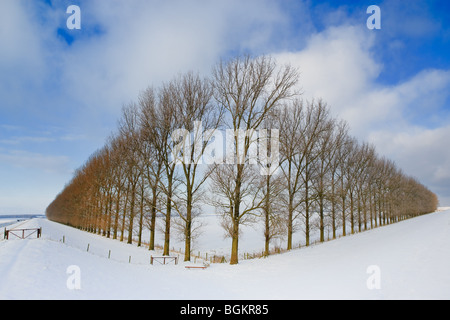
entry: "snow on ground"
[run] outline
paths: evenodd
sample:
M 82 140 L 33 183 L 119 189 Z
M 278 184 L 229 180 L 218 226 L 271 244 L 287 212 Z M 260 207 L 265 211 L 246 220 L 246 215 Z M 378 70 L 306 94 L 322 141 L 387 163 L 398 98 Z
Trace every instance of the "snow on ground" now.
M 184 300 L 239 299 L 398 299 L 450 299 L 450 209 L 336 240 L 263 259 L 243 260 L 237 265 L 213 264 L 205 270 L 186 270 L 183 261 L 177 265 L 149 265 L 149 257 L 158 253 L 77 230 L 42 219 L 32 219 L 19 227 L 23 228 L 42 227 L 44 236 L 40 239 L 16 240 L 0 240 L 0 299 L 179 299 Z M 69 267 L 74 265 L 79 268 L 81 289 L 71 289 L 70 282 L 74 274 Z M 112 255 L 108 260 L 109 249 Z M 133 258 L 129 264 L 129 255 Z

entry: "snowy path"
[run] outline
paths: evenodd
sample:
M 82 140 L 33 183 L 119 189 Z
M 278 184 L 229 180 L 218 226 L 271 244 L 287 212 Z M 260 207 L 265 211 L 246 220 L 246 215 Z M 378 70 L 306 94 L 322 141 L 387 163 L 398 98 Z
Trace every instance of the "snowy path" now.
M 0 299 L 231 299 L 450 299 L 450 211 L 443 211 L 318 245 L 263 259 L 246 260 L 235 266 L 216 264 L 205 270 L 185 270 L 183 262 L 176 266 L 152 266 L 148 264 L 150 252 L 146 249 L 128 245 L 40 219 L 28 221 L 26 227 L 43 226 L 43 239 L 0 241 Z M 67 268 L 73 264 L 80 268 L 81 290 L 70 290 L 66 284 L 68 277 Z M 380 288 L 370 290 L 367 285 L 368 279 L 379 279 Z M 116 259 L 107 259 L 108 250 L 113 251 Z M 131 264 L 127 263 L 129 254 L 133 256 Z M 86 243 L 93 249 L 86 253 Z M 60 242 L 64 234 L 67 244 Z M 367 269 L 373 265 L 377 269 Z M 367 271 L 376 270 L 374 274 Z

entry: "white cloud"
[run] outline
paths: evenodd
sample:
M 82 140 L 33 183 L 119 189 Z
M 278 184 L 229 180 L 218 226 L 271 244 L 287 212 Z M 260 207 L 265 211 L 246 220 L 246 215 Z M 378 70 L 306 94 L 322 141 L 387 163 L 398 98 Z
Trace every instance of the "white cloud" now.
M 363 99 L 369 91 L 383 67 L 375 62 L 370 51 L 373 39 L 358 28 L 353 26 L 341 26 L 339 27 L 332 27 L 320 33 L 312 34 L 305 49 L 299 52 L 280 53 L 276 56 L 278 60 L 290 63 L 299 68 L 301 75 L 301 84 L 306 97 L 310 99 L 314 97 L 321 97 L 332 105 L 334 113 L 346 118 L 352 125 L 362 119 L 351 119 L 352 108 L 354 103 Z M 383 110 L 377 109 L 374 116 Z
M 270 0 L 228 1 L 155 1 L 139 0 L 77 1 L 81 8 L 82 30 L 68 32 L 75 40 L 69 47 L 60 34 L 66 32 L 66 8 L 71 1 L 53 1 L 51 6 L 43 1 L 0 0 L 0 115 L 1 119 L 0 146 L 0 195 L 17 199 L 6 202 L 0 201 L 2 207 L 25 207 L 37 203 L 40 208 L 43 202 L 50 203 L 56 193 L 62 189 L 61 180 L 68 181 L 74 166 L 80 166 L 114 129 L 122 104 L 136 99 L 139 92 L 151 84 L 156 86 L 180 72 L 191 70 L 209 73 L 212 66 L 220 57 L 229 54 L 229 50 L 262 52 L 275 36 L 274 31 L 277 25 L 283 25 L 284 17 L 279 8 L 279 4 Z M 45 195 L 41 190 L 45 178 L 56 187 Z M 42 135 L 43 126 L 68 128 Z M 30 202 L 25 204 L 21 197 L 27 198 Z M 75 144 L 79 140 L 83 140 L 83 144 Z
M 239 1 L 172 1 L 168 2 L 144 1 L 107 1 L 88 1 L 81 4 L 83 21 L 88 21 L 74 37 L 79 37 L 60 57 L 61 70 L 64 87 L 73 100 L 104 110 L 118 110 L 122 104 L 136 98 L 139 92 L 149 85 L 158 85 L 179 73 L 191 70 L 208 73 L 218 58 L 231 48 L 239 48 L 245 50 L 253 50 L 265 46 L 270 38 L 273 25 L 283 19 L 276 4 L 266 1 L 247 1 L 243 3 Z M 83 37 L 96 27 L 101 31 L 88 37 Z
M 19 64 L 26 64 L 27 67 L 39 63 L 36 53 L 40 51 L 39 37 L 36 36 L 33 22 L 29 14 L 27 14 L 26 7 L 22 5 L 19 1 L 11 0 L 2 0 L 0 3 L 0 42 L 1 46 L 0 55 L 0 66 L 4 67 L 9 66 L 16 66 Z
M 78 122 L 97 128 L 100 120 L 105 117 L 117 118 L 122 105 L 136 98 L 140 91 L 151 85 L 156 86 L 182 72 L 190 70 L 208 73 L 219 57 L 229 53 L 230 49 L 256 52 L 264 50 L 275 36 L 274 31 L 278 25 L 283 25 L 284 19 L 278 4 L 268 0 L 233 1 L 150 1 L 142 0 L 80 1 L 82 30 L 67 31 L 65 21 L 68 16 L 63 2 L 54 2 L 51 7 L 42 2 L 23 2 L 12 0 L 0 1 L 0 73 L 0 94 L 3 100 L 3 108 L 8 107 L 11 114 L 17 113 L 17 107 L 26 114 L 32 113 L 43 119 L 60 119 L 74 125 Z M 62 36 L 57 35 L 58 28 L 65 30 L 76 39 L 71 46 L 66 45 Z M 65 119 L 60 115 L 73 114 Z
M 353 134 L 362 140 L 374 143 L 380 153 L 394 160 L 407 174 L 415 176 L 439 195 L 442 201 L 450 203 L 450 149 L 446 148 L 450 134 L 448 123 L 448 113 L 444 105 L 450 101 L 450 70 L 422 70 L 410 79 L 395 85 L 379 85 L 377 80 L 384 67 L 376 61 L 376 52 L 373 52 L 372 38 L 359 27 L 348 26 L 331 27 L 323 32 L 312 35 L 304 50 L 297 52 L 286 52 L 276 55 L 281 62 L 289 62 L 300 69 L 302 76 L 301 81 L 305 98 L 321 97 L 330 105 L 334 114 L 349 122 Z
M 448 140 L 450 136 L 450 125 L 445 126 L 433 129 L 426 129 L 422 127 L 415 127 L 411 126 L 409 130 L 394 132 L 396 131 L 378 131 L 371 134 L 370 139 L 378 146 L 378 150 L 384 154 L 392 156 L 403 170 L 409 174 L 413 175 L 439 195 L 442 206 L 450 204 L 450 194 L 449 190 L 450 182 L 450 150 L 448 147 Z

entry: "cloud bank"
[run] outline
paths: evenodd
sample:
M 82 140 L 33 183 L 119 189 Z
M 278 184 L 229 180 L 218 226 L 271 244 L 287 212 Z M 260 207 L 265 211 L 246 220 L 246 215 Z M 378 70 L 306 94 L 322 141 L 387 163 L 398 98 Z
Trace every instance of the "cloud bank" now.
M 349 122 L 352 133 L 360 139 L 375 144 L 379 153 L 392 159 L 408 174 L 414 176 L 438 194 L 442 204 L 450 204 L 449 182 L 450 172 L 450 150 L 446 147 L 450 131 L 450 115 L 448 107 L 450 102 L 450 70 L 423 69 L 411 78 L 393 85 L 383 85 L 378 82 L 379 75 L 385 70 L 383 64 L 377 60 L 374 45 L 376 35 L 370 34 L 359 26 L 344 25 L 337 27 L 331 27 L 321 32 L 312 35 L 303 50 L 296 52 L 281 52 L 276 55 L 278 60 L 298 67 L 302 73 L 302 86 L 305 98 L 309 99 L 321 97 L 328 102 L 336 116 Z

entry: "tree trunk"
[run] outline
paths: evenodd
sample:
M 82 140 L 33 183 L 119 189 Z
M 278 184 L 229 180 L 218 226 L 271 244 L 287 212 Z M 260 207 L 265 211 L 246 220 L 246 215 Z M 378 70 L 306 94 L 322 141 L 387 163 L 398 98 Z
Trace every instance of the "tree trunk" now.
M 167 191 L 168 189 L 167 198 L 166 208 L 165 221 L 165 237 L 163 251 L 163 255 L 167 257 L 170 253 L 170 236 L 171 216 L 172 204 L 171 204 L 173 192 L 172 187 L 173 189 L 173 182 L 172 180 L 173 176 L 173 172 L 168 178 L 168 184 Z
M 126 196 L 125 201 L 123 213 L 122 217 L 121 234 L 120 241 L 123 242 L 124 238 L 124 233 L 125 225 L 126 215 L 128 204 L 129 188 L 127 188 Z
M 269 174 L 266 178 L 266 195 L 264 211 L 265 219 L 265 230 L 264 234 L 265 238 L 265 250 L 264 255 L 267 256 L 270 254 L 269 246 L 270 242 L 270 205 L 271 207 L 270 200 L 270 176 Z
M 120 187 L 117 192 L 116 206 L 115 213 L 114 223 L 113 232 L 113 239 L 115 240 L 117 239 L 118 229 L 118 225 L 120 210 Z
M 107 232 L 107 238 L 109 238 L 111 237 L 112 219 L 112 211 L 113 201 L 112 190 L 110 190 L 109 193 L 109 197 L 108 214 Z
M 141 186 L 140 201 L 140 210 L 139 223 L 138 242 L 137 246 L 140 247 L 142 244 L 142 236 L 143 226 L 144 208 L 144 192 L 145 190 L 143 185 Z
M 306 241 L 305 245 L 308 246 L 310 245 L 310 228 L 309 205 L 309 187 L 308 178 L 306 178 L 305 187 L 305 243 Z
M 191 253 L 191 248 L 192 218 L 192 197 L 191 192 L 192 190 L 188 191 L 188 193 L 186 205 L 187 205 L 186 210 L 186 216 L 185 237 L 185 257 L 184 261 L 190 261 Z M 188 185 L 188 189 L 190 189 L 190 185 Z
M 233 219 L 233 223 L 232 242 L 232 246 L 231 253 L 230 264 L 233 265 L 238 264 L 238 251 L 239 231 L 239 222 L 237 219 Z
M 238 264 L 238 244 L 239 236 L 240 212 L 241 190 L 242 177 L 243 173 L 244 165 L 242 164 L 237 164 L 237 168 L 236 181 L 234 196 L 234 207 L 232 221 L 233 225 L 232 238 L 232 246 L 230 262 L 231 265 Z M 236 141 L 236 145 L 238 145 L 238 141 Z M 240 154 L 237 151 L 236 154 Z M 237 139 L 237 137 L 234 138 Z M 246 139 L 247 141 L 247 136 Z
M 168 201 L 166 209 L 165 226 L 165 236 L 164 241 L 163 254 L 164 256 L 168 256 L 170 253 L 170 232 L 171 216 L 171 212 L 170 197 L 168 194 Z
M 155 239 L 156 219 L 156 214 L 157 194 L 157 185 L 155 185 L 152 189 L 152 201 L 151 218 L 150 233 L 149 250 L 154 250 L 155 248 Z
M 319 196 L 319 206 L 320 224 L 320 242 L 324 242 L 325 241 L 324 234 L 324 201 L 322 191 L 321 194 Z
M 335 206 L 335 200 L 334 193 L 335 195 L 334 179 L 334 175 L 333 173 L 331 185 L 332 186 L 331 195 L 331 200 L 332 198 L 331 205 L 331 209 L 332 225 L 332 229 L 333 239 L 336 239 L 336 225 Z
M 354 206 L 353 193 L 354 192 L 350 191 L 350 210 L 351 234 L 354 234 L 355 230 L 354 229 Z
M 345 204 L 346 200 L 345 202 L 345 197 L 342 197 L 342 224 L 343 236 L 346 236 L 346 216 L 345 212 L 346 208 Z
M 291 250 L 292 248 L 293 227 L 293 196 L 291 195 L 289 196 L 288 215 L 288 233 L 287 246 L 287 250 Z
M 131 192 L 131 198 L 129 220 L 128 237 L 127 242 L 128 244 L 132 244 L 133 228 L 134 216 L 134 212 L 136 193 L 136 187 L 133 185 Z

